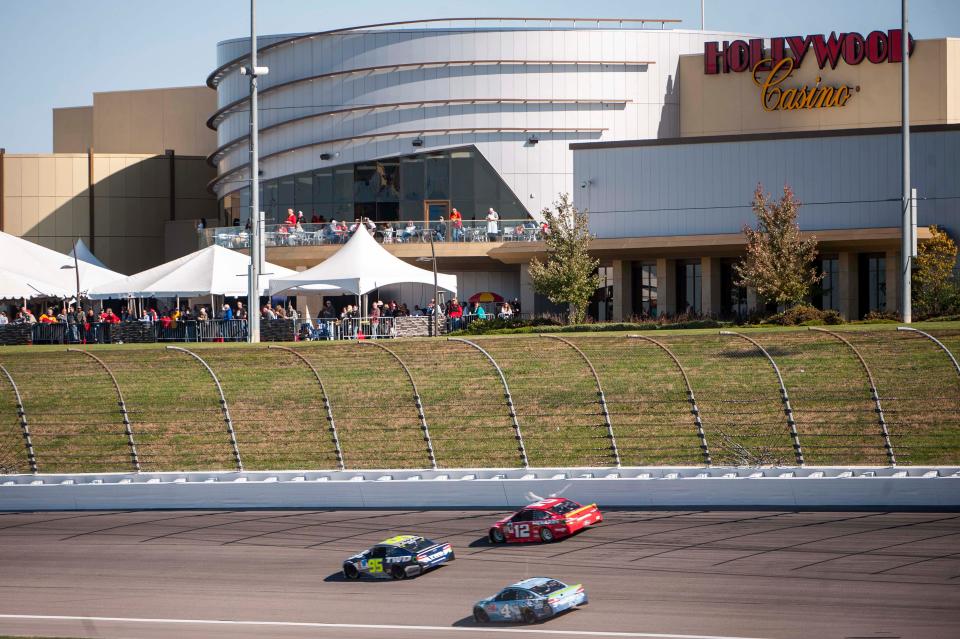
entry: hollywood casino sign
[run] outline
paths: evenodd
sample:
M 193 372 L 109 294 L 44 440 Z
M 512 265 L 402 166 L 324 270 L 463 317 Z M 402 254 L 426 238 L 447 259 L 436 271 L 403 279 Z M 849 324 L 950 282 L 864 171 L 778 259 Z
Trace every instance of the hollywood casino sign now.
M 860 88 L 846 85 L 821 85 L 822 79 L 818 74 L 814 85 L 785 86 L 785 82 L 811 52 L 821 70 L 829 64 L 831 69 L 835 69 L 841 60 L 847 65 L 854 66 L 866 61 L 874 64 L 902 62 L 902 30 L 895 29 L 887 32 L 873 31 L 865 37 L 858 33 L 780 37 L 770 38 L 770 49 L 764 49 L 764 39 L 736 40 L 729 42 L 707 42 L 704 46 L 704 72 L 708 75 L 751 71 L 753 81 L 760 89 L 761 105 L 765 111 L 787 111 L 836 107 L 843 107 Z M 908 36 L 909 55 L 912 55 L 915 44 L 912 36 Z

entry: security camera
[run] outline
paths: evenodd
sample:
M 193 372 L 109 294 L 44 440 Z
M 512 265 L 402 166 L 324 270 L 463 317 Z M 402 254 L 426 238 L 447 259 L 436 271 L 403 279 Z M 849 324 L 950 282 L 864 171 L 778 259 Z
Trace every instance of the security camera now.
M 581 181 L 580 186 L 580 188 L 584 189 L 588 186 L 589 182 L 589 181 L 584 180 L 586 181 Z

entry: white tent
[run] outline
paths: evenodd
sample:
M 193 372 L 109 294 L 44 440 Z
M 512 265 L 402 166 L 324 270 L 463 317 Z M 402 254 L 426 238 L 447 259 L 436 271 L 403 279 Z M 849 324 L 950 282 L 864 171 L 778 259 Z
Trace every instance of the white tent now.
M 0 232 L 0 299 L 11 299 L 40 296 L 71 297 L 77 294 L 77 275 L 74 258 L 7 233 Z M 76 261 L 79 272 L 79 286 L 81 293 L 103 283 L 123 277 L 120 273 L 82 261 Z
M 75 243 L 73 248 L 68 255 L 71 257 L 76 256 L 78 260 L 103 268 L 107 267 L 98 259 L 86 245 L 81 238 L 78 238 Z
M 325 261 L 310 269 L 287 276 L 273 277 L 269 290 L 273 294 L 293 289 L 308 290 L 314 285 L 327 285 L 355 295 L 363 295 L 377 288 L 399 283 L 417 283 L 433 285 L 434 277 L 432 270 L 421 269 L 397 258 L 378 243 L 361 224 L 346 244 Z M 456 295 L 457 289 L 456 275 L 438 274 L 437 278 L 438 286 Z
M 211 245 L 203 249 L 150 269 L 98 286 L 90 291 L 90 296 L 95 299 L 126 297 L 197 297 L 211 295 L 236 296 L 241 297 L 247 294 L 247 274 L 250 261 L 250 256 L 216 245 Z M 265 262 L 265 273 L 261 277 L 261 283 L 265 290 L 272 276 L 289 277 L 295 275 L 294 271 Z

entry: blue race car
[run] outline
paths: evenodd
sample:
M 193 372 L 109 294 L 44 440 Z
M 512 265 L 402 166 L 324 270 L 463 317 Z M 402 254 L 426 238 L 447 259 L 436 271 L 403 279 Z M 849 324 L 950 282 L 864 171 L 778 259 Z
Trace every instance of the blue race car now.
M 455 559 L 453 548 L 449 543 L 440 543 L 415 535 L 399 535 L 387 539 L 367 550 L 346 559 L 343 564 L 343 575 L 349 579 L 358 579 L 363 573 L 378 578 L 403 579 L 421 574 L 427 570 Z
M 557 580 L 544 577 L 537 577 L 522 581 L 507 587 L 494 596 L 477 602 L 473 609 L 473 616 L 476 622 L 505 621 L 532 623 L 546 619 L 566 610 L 588 603 L 587 593 L 581 584 L 569 586 Z

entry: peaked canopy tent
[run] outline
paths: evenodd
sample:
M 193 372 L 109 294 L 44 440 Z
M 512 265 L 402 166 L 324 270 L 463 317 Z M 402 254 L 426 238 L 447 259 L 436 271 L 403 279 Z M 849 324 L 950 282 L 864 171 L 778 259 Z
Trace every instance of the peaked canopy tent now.
M 433 271 L 416 267 L 396 257 L 384 248 L 372 237 L 364 226 L 360 225 L 346 244 L 327 260 L 310 269 L 287 276 L 272 277 L 270 288 L 271 294 L 294 290 L 314 290 L 315 285 L 323 285 L 359 296 L 381 287 L 401 283 L 419 283 L 432 286 L 434 282 Z M 437 273 L 437 283 L 439 287 L 457 295 L 457 279 L 455 275 Z
M 81 294 L 97 286 L 124 276 L 120 273 L 77 259 L 76 264 L 74 257 L 57 252 L 29 241 L 0 231 L 0 299 L 14 299 L 36 297 L 74 297 L 77 293 L 79 275 L 79 289 Z
M 73 248 L 68 255 L 71 257 L 75 256 L 80 261 L 103 268 L 107 267 L 97 258 L 83 241 L 81 238 L 78 238 L 75 243 Z
M 215 295 L 243 297 L 247 295 L 247 275 L 250 262 L 250 256 L 216 245 L 211 246 L 150 269 L 106 283 L 91 290 L 90 297 L 96 299 L 128 297 L 196 297 Z M 265 274 L 260 277 L 265 291 L 272 277 L 290 277 L 296 273 L 292 270 L 265 262 Z

